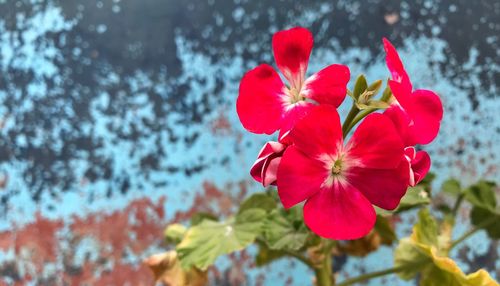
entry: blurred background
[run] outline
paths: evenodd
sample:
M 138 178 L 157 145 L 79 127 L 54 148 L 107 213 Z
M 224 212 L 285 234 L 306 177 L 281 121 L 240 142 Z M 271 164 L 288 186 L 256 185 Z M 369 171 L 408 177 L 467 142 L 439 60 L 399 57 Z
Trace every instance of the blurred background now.
M 389 77 L 383 61 L 381 38 L 386 36 L 398 47 L 415 87 L 432 89 L 440 94 L 446 109 L 440 136 L 425 148 L 433 159 L 432 172 L 437 173 L 436 188 L 448 177 L 457 177 L 465 186 L 483 177 L 500 183 L 500 133 L 499 66 L 500 4 L 499 0 L 335 1 L 199 0 L 34 0 L 28 1 L 0 0 L 0 285 L 152 285 L 152 275 L 141 263 L 142 259 L 165 249 L 162 238 L 163 229 L 168 223 L 184 221 L 197 211 L 206 211 L 226 216 L 232 213 L 242 198 L 263 188 L 250 179 L 249 170 L 261 146 L 269 137 L 249 134 L 240 125 L 235 110 L 239 82 L 244 72 L 262 62 L 273 63 L 271 37 L 275 31 L 299 25 L 310 28 L 316 38 L 308 72 L 314 72 L 331 63 L 349 64 L 353 78 L 364 71 L 369 81 Z M 287 260 L 280 260 L 264 268 L 256 268 L 250 251 L 217 260 L 218 267 L 212 271 L 212 285 L 310 285 L 313 274 L 300 264 Z M 500 247 L 481 231 L 452 253 L 466 273 L 484 266 L 496 279 L 500 278 Z M 390 267 L 392 263 L 391 249 L 383 246 L 380 251 L 363 258 L 338 257 L 335 266 L 343 277 Z M 415 285 L 389 277 L 370 281 L 372 285 Z M 455 236 L 467 229 L 468 213 L 460 214 Z M 398 225 L 398 235 L 409 235 L 411 225 L 403 218 Z M 345 116 L 348 103 L 340 111 Z

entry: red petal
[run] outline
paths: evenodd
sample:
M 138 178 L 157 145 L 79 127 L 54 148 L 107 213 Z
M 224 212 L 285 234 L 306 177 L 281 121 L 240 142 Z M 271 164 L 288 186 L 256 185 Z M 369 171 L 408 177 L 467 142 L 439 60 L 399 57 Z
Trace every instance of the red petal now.
M 430 90 L 415 90 L 412 95 L 409 106 L 403 106 L 408 113 L 414 124 L 410 126 L 411 137 L 410 141 L 410 145 L 421 144 L 429 144 L 437 135 L 440 128 L 440 123 L 443 116 L 443 107 L 438 95 Z
M 319 105 L 321 106 L 316 106 L 301 120 L 295 125 L 290 134 L 291 140 L 299 150 L 311 157 L 316 155 L 327 154 L 335 155 L 339 149 L 337 148 L 343 144 L 341 125 L 339 116 L 335 107 L 328 105 Z
M 302 94 L 306 97 L 316 101 L 321 104 L 330 104 L 338 107 L 343 101 L 346 95 L 347 88 L 346 86 L 350 78 L 350 72 L 347 66 L 334 64 L 323 69 L 306 80 L 302 92 Z
M 307 226 L 314 232 L 323 237 L 336 240 L 347 240 L 360 238 L 369 233 L 374 226 L 376 217 L 374 209 L 370 202 L 358 190 L 351 186 L 346 188 L 337 185 L 338 187 L 323 189 L 318 193 L 309 199 L 304 206 L 304 219 Z
M 391 74 L 393 80 L 400 83 L 404 83 L 405 85 L 409 85 L 411 91 L 412 88 L 411 83 L 401 60 L 396 50 L 390 41 L 383 37 L 383 43 L 384 49 L 386 53 L 386 63 L 389 70 Z
M 271 141 L 266 143 L 263 147 L 259 153 L 258 158 L 252 167 L 250 171 L 251 176 L 257 181 L 261 183 L 265 186 L 269 185 L 270 183 L 266 185 L 266 179 L 267 181 L 271 180 L 271 176 L 266 178 L 266 175 L 272 175 L 273 170 L 268 170 L 271 164 L 271 161 L 276 158 L 281 156 L 286 146 L 280 143 Z
M 349 157 L 359 160 L 362 167 L 380 169 L 392 169 L 397 167 L 403 157 L 404 146 L 402 140 L 390 119 L 386 115 L 375 113 L 366 117 L 355 131 L 352 136 L 347 145 Z
M 299 90 L 303 83 L 308 64 L 309 58 L 313 45 L 313 37 L 311 33 L 308 29 L 300 27 L 296 27 L 291 29 L 277 32 L 273 36 L 272 42 L 275 60 L 278 67 L 293 87 Z
M 279 157 L 270 158 L 267 160 L 262 173 L 262 183 L 264 187 L 268 187 L 270 185 L 275 185 L 277 180 L 277 174 L 281 159 L 281 157 L 277 156 Z
M 400 104 L 403 106 L 407 106 L 411 104 L 410 102 L 412 93 L 412 86 L 404 83 L 400 83 L 392 80 L 389 80 L 389 86 L 393 95 L 398 102 Z
M 315 105 L 313 103 L 302 101 L 301 102 L 291 105 L 287 108 L 289 108 L 285 113 L 280 129 L 279 138 L 283 138 L 285 134 L 289 132 L 295 125 L 311 111 Z M 285 143 L 287 142 L 282 142 Z
M 283 94 L 284 85 L 276 71 L 270 66 L 266 64 L 262 64 L 246 73 L 240 83 L 239 94 L 236 105 L 239 118 L 244 128 L 253 133 L 262 134 L 262 133 L 271 134 L 280 128 L 284 107 L 282 98 L 287 95 Z
M 406 159 L 402 159 L 398 168 L 385 170 L 361 168 L 352 168 L 349 172 L 349 182 L 356 188 L 373 204 L 385 209 L 390 210 L 395 209 L 406 192 L 408 186 L 409 176 L 408 163 Z
M 410 136 L 409 131 L 409 125 L 411 121 L 407 113 L 398 105 L 394 104 L 389 107 L 389 108 L 385 110 L 383 114 L 390 118 L 395 127 L 404 143 L 405 147 L 410 145 L 405 143 L 409 141 Z
M 416 154 L 415 158 L 411 161 L 411 167 L 414 173 L 415 179 L 415 185 L 417 184 L 424 179 L 426 175 L 430 169 L 431 165 L 431 161 L 430 157 L 427 152 L 423 151 L 418 151 Z
M 305 155 L 293 145 L 287 148 L 281 160 L 278 170 L 278 180 L 277 178 L 278 193 L 282 203 L 285 208 L 289 208 L 296 204 L 305 200 L 318 192 L 321 186 L 329 174 L 328 170 L 324 167 L 323 163 Z

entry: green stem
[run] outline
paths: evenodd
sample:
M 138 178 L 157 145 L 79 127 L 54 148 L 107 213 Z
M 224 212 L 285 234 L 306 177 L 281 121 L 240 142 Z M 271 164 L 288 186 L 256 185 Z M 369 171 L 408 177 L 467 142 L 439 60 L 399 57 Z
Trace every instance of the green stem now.
M 457 197 L 457 200 L 456 200 L 453 208 L 452 211 L 453 216 L 455 217 L 464 198 L 464 194 L 463 193 L 461 194 Z
M 285 251 L 286 255 L 293 257 L 297 259 L 303 263 L 307 266 L 312 269 L 316 269 L 315 268 L 311 261 L 307 258 L 301 254 L 296 252 L 290 251 Z
M 295 258 L 300 261 L 313 270 L 315 269 L 315 267 L 311 261 L 301 253 L 293 251 L 285 250 L 283 250 L 283 253 L 287 256 L 289 256 Z M 263 244 L 260 246 L 264 247 L 268 247 L 267 246 L 266 242 L 262 239 L 261 238 L 257 238 L 256 241 L 259 244 Z
M 450 249 L 454 247 L 460 243 L 465 240 L 472 235 L 476 233 L 476 232 L 493 223 L 496 222 L 497 218 L 496 216 L 493 216 L 483 221 L 479 224 L 473 228 L 466 232 L 460 237 L 451 243 Z
M 333 286 L 334 284 L 332 269 L 331 260 L 331 255 L 325 255 L 325 258 L 321 266 L 321 267 L 315 269 L 316 283 L 317 286 Z
M 331 255 L 333 247 L 334 247 L 336 242 L 332 240 L 322 238 L 322 243 L 322 250 L 321 250 L 323 258 L 320 265 L 316 265 L 315 271 L 316 283 L 317 286 L 331 286 L 335 285 L 335 280 L 333 275 L 332 266 L 332 255 Z
M 352 285 L 356 283 L 365 281 L 370 279 L 379 277 L 400 272 L 405 270 L 414 268 L 419 266 L 424 262 L 418 262 L 407 265 L 399 266 L 400 267 L 395 267 L 379 271 L 368 273 L 349 279 L 346 280 L 336 285 L 339 286 L 345 286 Z
M 360 121 L 368 115 L 373 112 L 377 110 L 378 109 L 375 108 L 371 109 L 366 109 L 360 112 L 358 116 L 352 120 L 352 121 L 348 127 L 347 126 L 346 134 Z
M 359 109 L 357 108 L 355 103 L 354 102 L 342 126 L 343 135 L 344 139 L 347 135 L 350 129 L 351 123 L 359 112 Z

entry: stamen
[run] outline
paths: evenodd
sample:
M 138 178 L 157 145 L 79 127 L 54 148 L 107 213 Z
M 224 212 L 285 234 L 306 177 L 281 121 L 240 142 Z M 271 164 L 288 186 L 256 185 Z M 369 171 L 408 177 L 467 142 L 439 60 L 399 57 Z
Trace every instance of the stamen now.
M 300 101 L 303 101 L 305 98 L 301 95 L 300 91 L 293 87 L 292 86 L 289 90 L 291 99 L 291 103 L 294 104 Z
M 342 169 L 342 163 L 341 159 L 337 159 L 334 163 L 333 167 L 332 167 L 331 171 L 333 175 L 339 175 L 341 173 Z

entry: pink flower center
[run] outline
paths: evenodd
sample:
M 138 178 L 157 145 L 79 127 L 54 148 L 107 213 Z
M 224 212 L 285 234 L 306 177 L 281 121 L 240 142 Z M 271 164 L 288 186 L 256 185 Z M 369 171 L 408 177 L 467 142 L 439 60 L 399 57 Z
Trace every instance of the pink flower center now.
M 293 104 L 300 102 L 305 100 L 305 98 L 301 93 L 301 91 L 294 88 L 294 87 L 290 87 L 292 88 L 288 89 L 289 93 L 288 94 L 290 98 L 290 103 Z
M 348 153 L 344 150 L 340 149 L 341 150 L 338 154 L 334 155 L 330 154 L 324 154 L 320 156 L 319 161 L 323 162 L 324 166 L 327 171 L 325 180 L 322 185 L 326 187 L 331 187 L 335 184 L 347 185 L 347 176 L 351 167 L 356 164 L 355 160 L 349 157 Z

